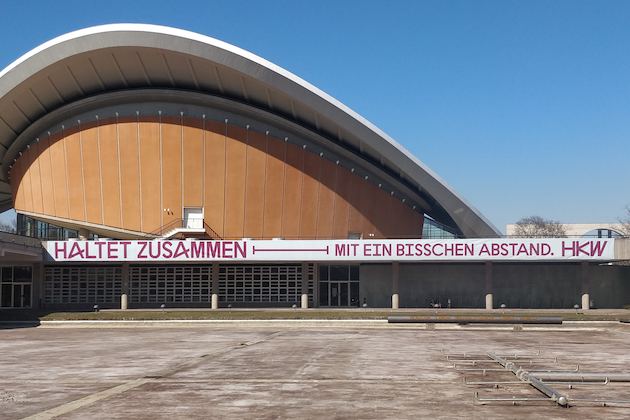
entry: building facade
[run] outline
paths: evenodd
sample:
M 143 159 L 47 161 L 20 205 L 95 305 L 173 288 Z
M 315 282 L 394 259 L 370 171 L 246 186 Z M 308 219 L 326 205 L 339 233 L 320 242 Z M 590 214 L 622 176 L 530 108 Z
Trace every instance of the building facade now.
M 585 280 L 602 258 L 553 259 L 496 261 L 492 255 L 479 259 L 429 257 L 364 259 L 337 254 L 323 258 L 308 252 L 295 259 L 287 249 L 316 241 L 310 249 L 336 248 L 343 241 L 404 241 L 390 244 L 394 248 L 409 240 L 421 248 L 437 239 L 451 241 L 500 237 L 499 231 L 465 199 L 402 146 L 353 111 L 300 78 L 259 57 L 218 40 L 185 31 L 149 25 L 108 25 L 75 32 L 53 39 L 25 55 L 0 73 L 0 210 L 13 207 L 23 217 L 72 231 L 101 250 L 124 241 L 161 258 L 86 258 L 94 249 L 82 248 L 73 240 L 44 244 L 39 256 L 9 253 L 2 258 L 1 307 L 90 308 L 93 304 L 118 308 L 124 295 L 130 306 L 204 306 L 215 305 L 290 306 L 295 303 L 324 307 L 353 307 L 365 302 L 375 306 L 426 306 L 430 300 L 450 299 L 454 307 L 486 306 L 485 296 L 505 282 L 505 298 L 523 307 L 567 307 L 584 294 Z M 564 272 L 571 297 L 541 288 L 539 292 L 523 283 L 523 269 L 539 280 Z M 189 253 L 194 245 L 224 252 L 201 258 L 164 258 L 165 251 Z M 293 242 L 273 258 L 253 257 L 257 247 Z M 225 250 L 246 249 L 247 259 L 225 259 Z M 625 284 L 612 271 L 606 274 L 623 288 Z M 581 273 L 575 284 L 574 271 Z

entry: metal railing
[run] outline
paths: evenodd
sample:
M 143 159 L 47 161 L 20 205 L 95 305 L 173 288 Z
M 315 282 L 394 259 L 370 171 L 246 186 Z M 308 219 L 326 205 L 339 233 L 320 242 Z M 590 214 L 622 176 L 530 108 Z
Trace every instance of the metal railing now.
M 179 218 L 174 220 L 154 230 L 145 235 L 146 238 L 155 238 L 163 236 L 165 233 L 169 232 L 174 229 L 181 228 L 183 225 L 184 218 Z
M 203 224 L 204 228 L 206 235 L 207 235 L 214 239 L 221 240 L 223 239 L 220 235 L 209 226 L 204 219 Z
M 176 229 L 181 229 L 185 227 L 185 223 L 186 219 L 182 218 L 178 218 L 148 233 L 143 237 L 153 239 L 157 238 L 162 237 L 166 234 Z M 213 239 L 222 239 L 220 235 L 209 226 L 204 219 L 203 224 L 203 228 L 205 235 L 206 235 Z

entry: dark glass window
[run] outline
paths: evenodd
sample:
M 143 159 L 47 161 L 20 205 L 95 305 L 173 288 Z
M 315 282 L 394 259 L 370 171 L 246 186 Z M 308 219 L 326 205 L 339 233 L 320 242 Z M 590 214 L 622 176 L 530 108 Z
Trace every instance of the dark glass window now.
M 329 306 L 328 295 L 329 295 L 328 291 L 328 287 L 329 283 L 327 282 L 320 282 L 319 285 L 319 306 Z
M 330 266 L 330 278 L 331 280 L 340 281 L 345 281 L 349 280 L 349 266 Z
M 28 266 L 18 266 L 14 267 L 14 281 L 19 282 L 31 282 L 32 280 L 32 267 Z
M 357 265 L 352 265 L 354 266 L 350 266 L 350 280 L 353 281 L 358 281 L 359 279 L 359 266 Z
M 329 266 L 327 265 L 320 265 L 319 268 L 319 280 L 322 281 L 327 281 L 329 278 L 329 274 L 328 269 L 329 271 Z
M 2 282 L 12 282 L 13 278 L 13 267 L 2 267 Z

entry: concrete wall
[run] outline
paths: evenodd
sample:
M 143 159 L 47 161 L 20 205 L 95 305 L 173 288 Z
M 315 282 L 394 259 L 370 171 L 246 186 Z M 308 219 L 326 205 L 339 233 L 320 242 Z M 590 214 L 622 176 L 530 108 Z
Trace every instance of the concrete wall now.
M 400 307 L 429 307 L 431 300 L 441 301 L 443 309 L 447 307 L 447 300 L 451 299 L 452 307 L 481 307 L 485 305 L 485 266 L 482 262 L 477 264 L 400 264 Z
M 630 266 L 604 265 L 596 265 L 594 266 L 589 266 L 589 286 L 590 298 L 593 302 L 595 308 L 619 308 L 625 305 L 630 305 Z
M 392 283 L 392 268 L 391 264 L 362 264 L 360 267 L 360 281 L 359 296 L 362 305 L 365 298 L 370 307 L 391 307 Z
M 428 307 L 432 299 L 436 301 L 440 300 L 444 309 L 447 305 L 447 300 L 451 298 L 452 308 L 485 308 L 485 296 L 489 291 L 493 293 L 495 309 L 504 303 L 510 308 L 572 308 L 575 303 L 580 304 L 582 294 L 588 292 L 596 308 L 619 308 L 630 303 L 630 266 L 587 265 L 588 283 L 583 283 L 582 263 L 492 263 L 492 281 L 486 281 L 486 267 L 484 263 L 452 264 L 428 263 L 424 264 L 400 264 L 400 278 L 399 285 L 400 307 Z M 360 296 L 362 301 L 365 296 L 370 307 L 391 307 L 392 279 L 391 264 L 363 264 L 361 268 Z
M 572 308 L 574 304 L 581 302 L 582 288 L 581 265 L 577 263 L 563 264 L 554 264 L 550 263 L 544 264 L 505 264 L 493 263 L 493 286 L 494 308 L 499 307 L 502 303 L 511 308 Z
M 630 257 L 630 239 L 624 238 L 626 239 L 615 239 L 615 259 L 620 260 L 626 260 L 626 266 Z
M 581 304 L 581 294 L 588 292 L 596 307 L 603 308 L 620 308 L 624 305 L 630 304 L 630 267 L 590 264 L 587 269 L 588 283 L 582 284 L 582 268 L 580 264 L 573 263 L 567 264 L 493 264 L 493 291 L 495 307 L 505 302 L 508 307 L 537 308 L 572 308 L 574 304 Z

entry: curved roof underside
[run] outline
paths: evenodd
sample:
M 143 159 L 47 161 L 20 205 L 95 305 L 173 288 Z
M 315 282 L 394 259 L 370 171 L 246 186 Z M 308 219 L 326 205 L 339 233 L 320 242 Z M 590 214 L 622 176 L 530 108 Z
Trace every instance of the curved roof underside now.
M 428 167 L 382 131 L 346 106 L 293 74 L 249 52 L 215 39 L 183 30 L 145 24 L 116 24 L 90 28 L 70 33 L 49 41 L 23 56 L 0 73 L 0 212 L 12 207 L 10 186 L 7 181 L 9 166 L 42 129 L 42 123 L 58 123 L 50 116 L 65 114 L 60 111 L 105 95 L 124 92 L 126 97 L 134 91 L 151 89 L 201 93 L 243 104 L 266 115 L 274 115 L 311 131 L 338 149 L 343 148 L 358 159 L 368 161 L 416 197 L 409 197 L 423 206 L 422 210 L 437 221 L 456 228 L 466 237 L 494 237 L 501 234 L 485 217 Z

